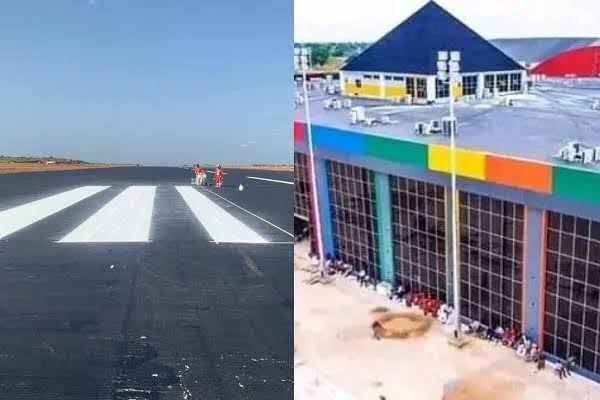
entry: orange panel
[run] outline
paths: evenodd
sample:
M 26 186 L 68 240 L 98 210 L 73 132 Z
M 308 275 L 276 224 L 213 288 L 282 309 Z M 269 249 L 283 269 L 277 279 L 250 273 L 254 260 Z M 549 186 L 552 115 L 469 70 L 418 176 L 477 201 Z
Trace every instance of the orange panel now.
M 486 160 L 486 181 L 527 190 L 544 193 L 551 193 L 552 185 L 552 169 L 550 165 L 529 161 L 492 155 L 487 155 Z

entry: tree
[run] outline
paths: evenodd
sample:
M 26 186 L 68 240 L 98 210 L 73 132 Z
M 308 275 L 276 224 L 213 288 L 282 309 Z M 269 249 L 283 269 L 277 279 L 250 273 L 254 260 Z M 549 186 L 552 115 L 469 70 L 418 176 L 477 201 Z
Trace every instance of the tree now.
M 324 44 L 315 44 L 311 46 L 311 60 L 313 65 L 322 65 L 326 64 L 330 57 L 328 45 Z

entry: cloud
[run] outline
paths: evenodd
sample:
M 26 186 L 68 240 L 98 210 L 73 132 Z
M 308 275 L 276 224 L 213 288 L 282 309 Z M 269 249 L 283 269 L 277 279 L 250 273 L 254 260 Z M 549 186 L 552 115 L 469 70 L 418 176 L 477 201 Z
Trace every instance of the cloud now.
M 248 144 L 244 144 L 246 143 L 242 144 L 241 143 L 240 147 L 248 147 Z

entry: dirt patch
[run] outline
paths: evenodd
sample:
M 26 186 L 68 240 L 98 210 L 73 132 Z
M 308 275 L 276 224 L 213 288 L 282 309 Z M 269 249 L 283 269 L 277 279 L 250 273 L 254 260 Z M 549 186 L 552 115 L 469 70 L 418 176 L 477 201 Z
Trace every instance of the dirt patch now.
M 387 307 L 383 306 L 376 306 L 378 307 L 374 307 L 371 311 L 371 313 L 385 313 L 390 311 L 391 310 Z
M 7 173 L 37 172 L 50 171 L 60 171 L 75 170 L 88 169 L 103 168 L 120 167 L 123 165 L 94 164 L 47 164 L 15 162 L 2 162 L 0 165 L 0 174 Z
M 445 390 L 443 400 L 519 400 L 522 398 L 523 384 L 509 381 L 510 380 L 489 374 L 479 373 L 460 380 L 448 386 Z
M 406 312 L 404 313 L 387 313 L 375 320 L 380 324 L 380 331 L 381 337 L 392 338 L 400 338 L 419 337 L 425 334 L 431 326 L 433 319 L 425 316 L 413 313 Z
M 233 165 L 231 166 L 223 166 L 224 169 L 234 169 L 255 170 L 279 171 L 291 172 L 295 170 L 293 165 Z

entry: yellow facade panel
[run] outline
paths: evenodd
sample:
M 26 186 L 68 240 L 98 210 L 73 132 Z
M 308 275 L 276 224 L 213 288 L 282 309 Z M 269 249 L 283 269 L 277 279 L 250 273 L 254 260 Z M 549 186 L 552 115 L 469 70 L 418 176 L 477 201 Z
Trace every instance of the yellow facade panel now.
M 456 148 L 456 171 L 457 175 L 473 179 L 481 180 L 485 180 L 486 153 Z M 430 170 L 447 173 L 451 173 L 451 153 L 450 146 L 429 144 L 428 149 L 428 166 Z
M 452 93 L 455 99 L 456 98 L 463 96 L 463 89 L 461 85 L 452 85 Z
M 345 86 L 345 91 L 346 95 L 366 96 L 373 97 L 381 97 L 380 86 L 377 84 L 368 84 L 362 83 L 361 87 L 356 86 L 355 82 L 348 82 Z
M 405 86 L 394 86 L 386 85 L 385 88 L 385 97 L 388 98 L 403 98 L 405 97 L 407 92 Z

